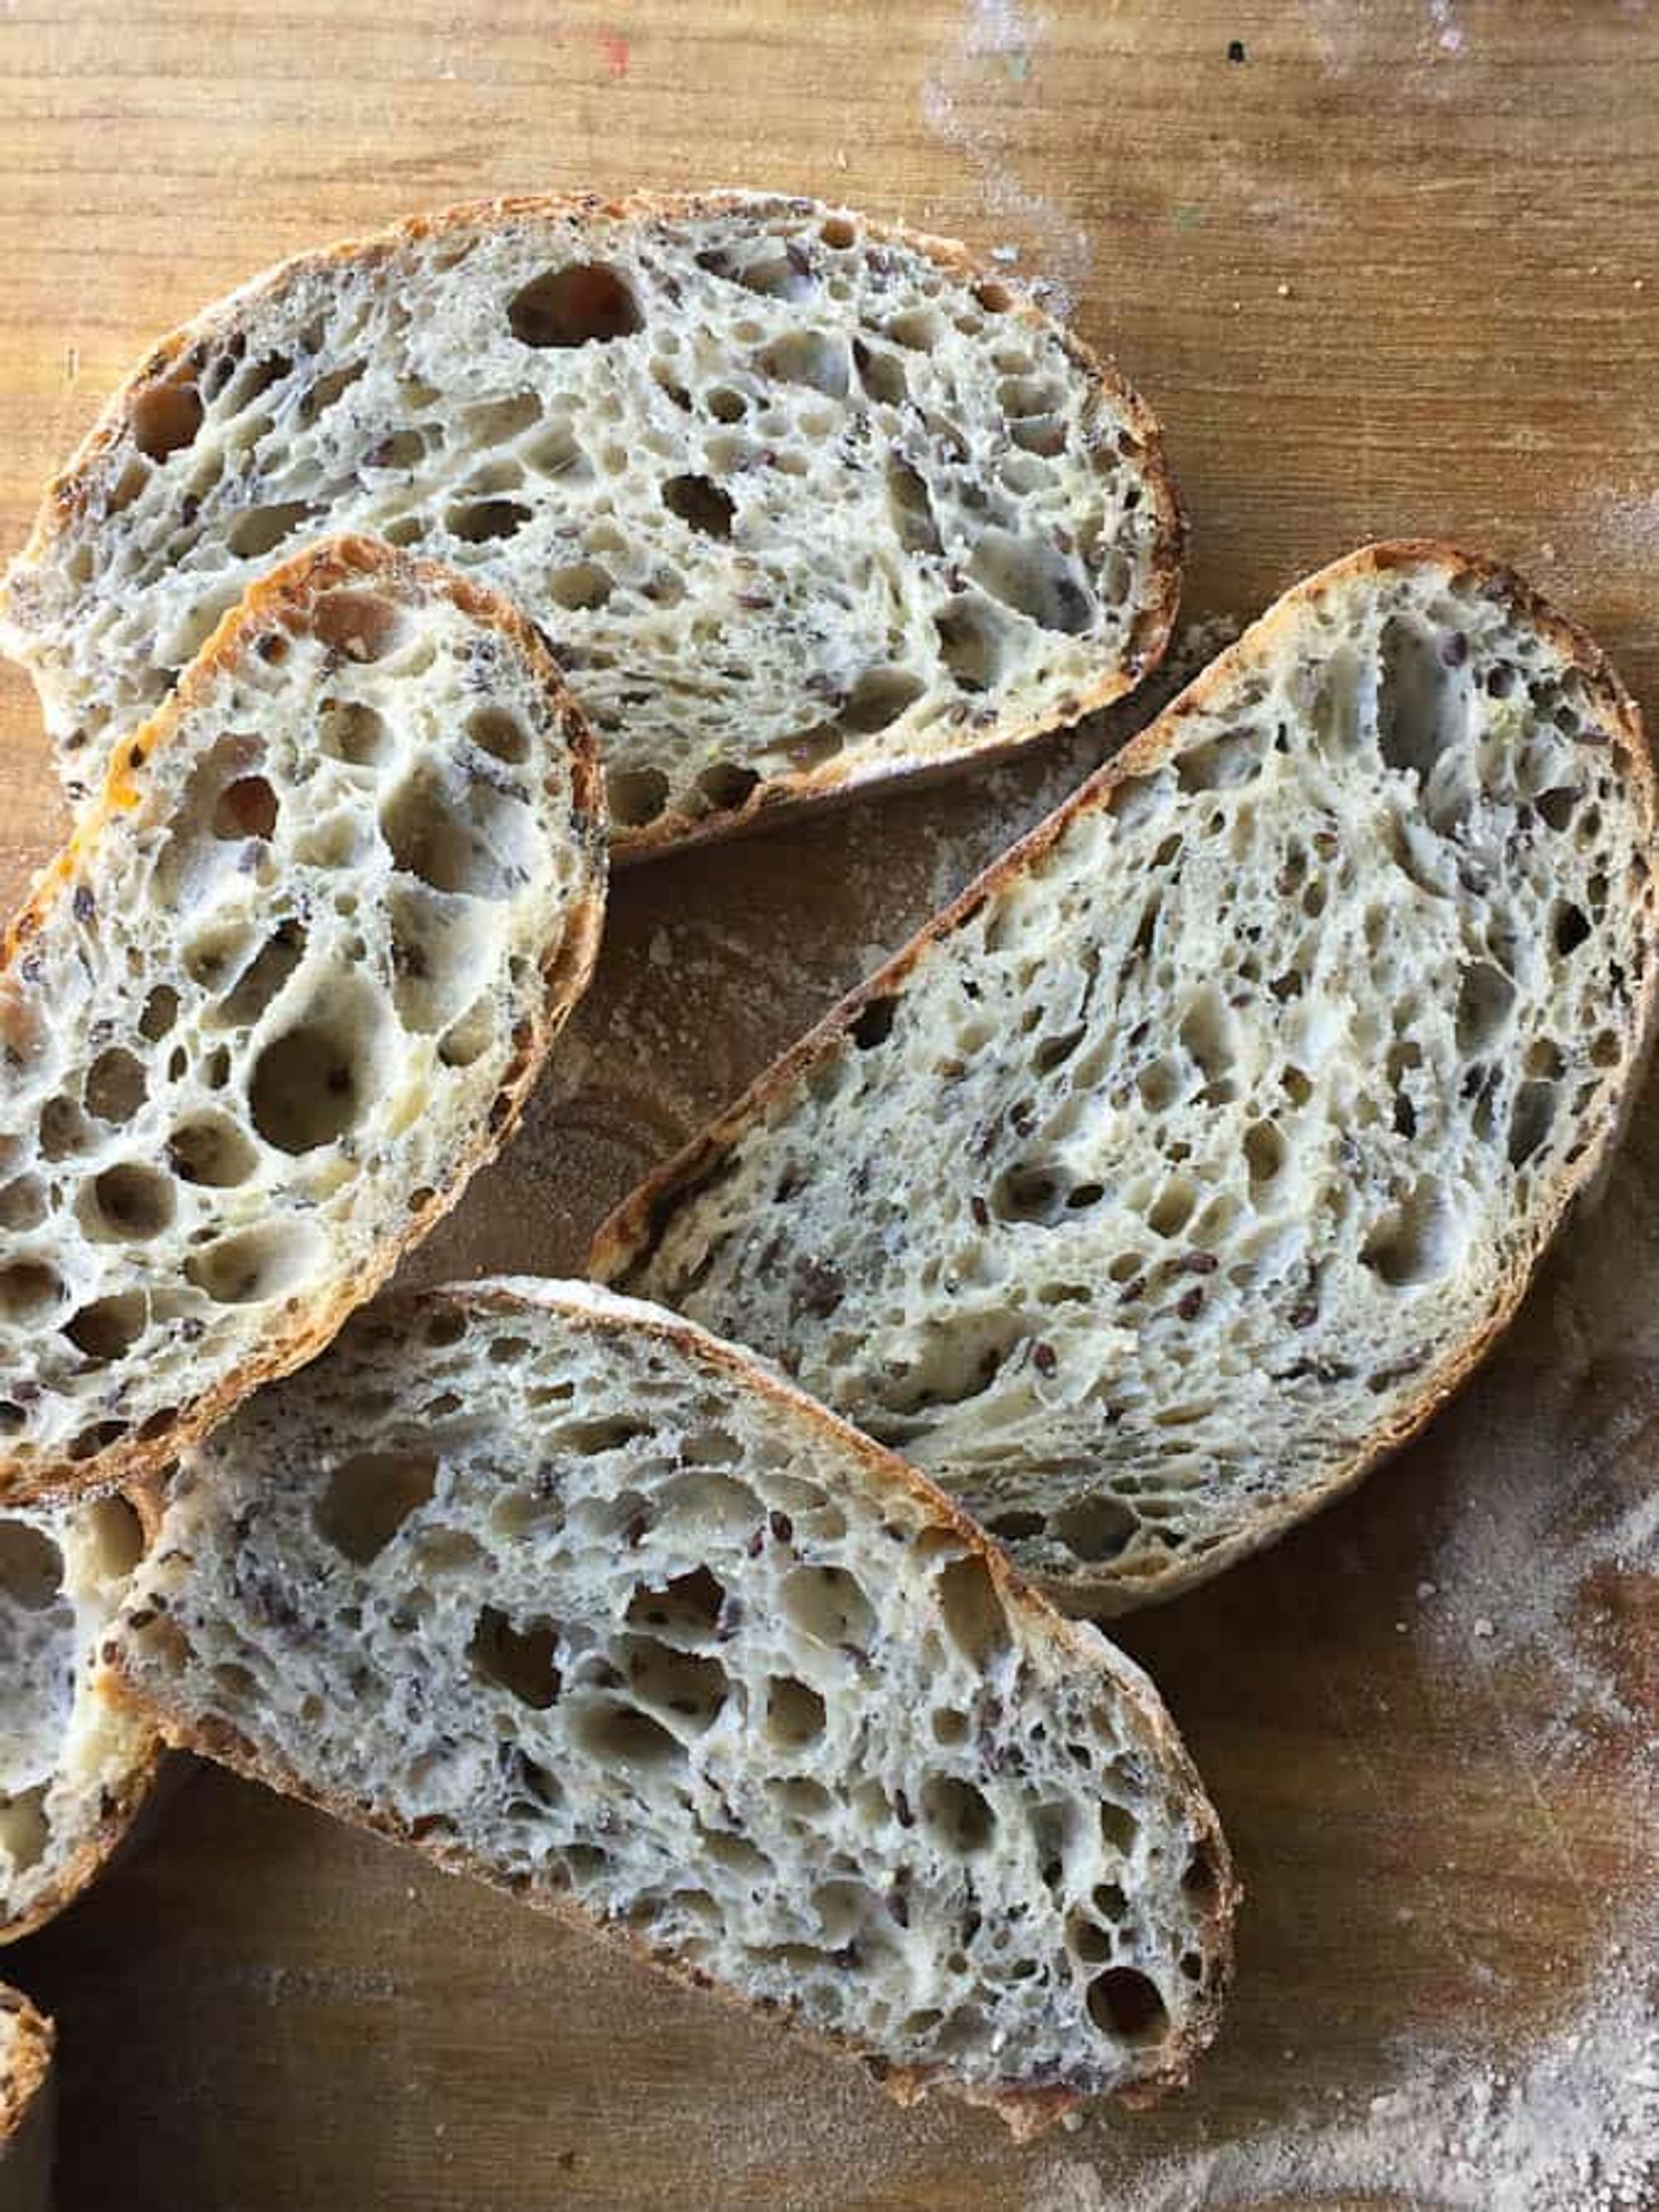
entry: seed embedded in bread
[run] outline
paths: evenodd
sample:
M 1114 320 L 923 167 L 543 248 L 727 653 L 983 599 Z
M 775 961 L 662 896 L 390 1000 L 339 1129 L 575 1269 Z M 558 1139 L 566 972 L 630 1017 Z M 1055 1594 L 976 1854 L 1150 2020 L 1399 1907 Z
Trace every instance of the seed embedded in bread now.
M 439 568 L 362 541 L 341 541 L 276 569 L 223 627 L 152 722 L 124 739 L 104 794 L 11 930 L 0 981 L 0 1500 L 64 1486 L 92 1491 L 161 1463 L 245 1392 L 318 1349 L 495 1149 L 592 961 L 603 893 L 602 805 L 588 734 L 532 633 L 504 604 Z
M 516 200 L 455 210 L 285 265 L 211 308 L 148 356 L 54 488 L 5 591 L 4 637 L 33 674 L 66 776 L 84 783 L 115 737 L 156 706 L 203 637 L 275 552 L 323 529 L 368 530 L 478 574 L 545 631 L 601 737 L 618 849 L 634 853 L 729 826 L 775 804 L 1007 747 L 1128 690 L 1164 651 L 1178 588 L 1179 518 L 1152 416 L 1121 380 L 1008 283 L 954 246 L 803 200 L 740 193 L 684 198 Z
M 858 2053 L 907 2099 L 937 2086 L 993 2106 L 1027 2132 L 1100 2091 L 1142 2100 L 1180 2079 L 1215 2028 L 1235 1891 L 1219 1826 L 1151 1684 L 1092 1629 L 1060 1621 L 927 1483 L 731 1347 L 659 1311 L 589 1288 L 526 1280 L 460 1286 L 361 1315 L 325 1358 L 257 1398 L 184 1463 L 154 1550 L 110 1645 L 112 1694 L 137 1698 L 172 1737 L 544 1905 L 624 1936 L 682 1976 L 744 1998 Z
M 1435 544 L 1363 550 L 1295 589 L 1142 735 L 619 1211 L 595 1248 L 595 1273 L 741 1339 L 936 1477 L 1067 1603 L 1113 1611 L 1189 1586 L 1317 1508 L 1421 1425 L 1505 1324 L 1568 1205 L 1606 1158 L 1641 1064 L 1653 1000 L 1654 783 L 1638 713 L 1595 648 L 1504 573 Z

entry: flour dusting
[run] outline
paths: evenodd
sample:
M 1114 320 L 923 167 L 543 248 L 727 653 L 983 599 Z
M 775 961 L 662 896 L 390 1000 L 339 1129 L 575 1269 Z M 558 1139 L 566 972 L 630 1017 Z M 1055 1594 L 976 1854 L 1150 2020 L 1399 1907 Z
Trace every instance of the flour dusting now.
M 975 175 L 985 210 L 1024 234 L 1033 258 L 1042 273 L 1029 287 L 1048 311 L 1063 319 L 1070 316 L 1091 271 L 1093 257 L 1090 234 L 1048 198 L 1024 184 L 1014 164 L 1021 139 L 1022 89 L 1037 65 L 1047 24 L 1013 0 L 969 0 L 960 31 L 941 52 L 920 90 L 922 117 L 936 137 L 962 156 Z

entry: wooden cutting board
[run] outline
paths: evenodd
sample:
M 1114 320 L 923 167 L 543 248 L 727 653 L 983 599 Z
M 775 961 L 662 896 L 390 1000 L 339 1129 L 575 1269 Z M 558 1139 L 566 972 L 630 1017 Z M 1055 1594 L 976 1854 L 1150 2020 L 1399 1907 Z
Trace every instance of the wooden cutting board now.
M 1271 1556 L 1121 1634 L 1165 1691 L 1227 1821 L 1247 1884 L 1236 1998 L 1219 2045 L 1184 2100 L 1014 2150 L 987 2116 L 892 2111 L 854 2069 L 796 2048 L 416 1863 L 209 1771 L 184 1769 L 119 1869 L 69 1917 L 3 1963 L 60 2020 L 64 2076 L 60 2203 L 70 2212 L 264 2212 L 264 2208 L 991 2207 L 1039 2212 L 1208 2204 L 1588 2206 L 1659 2203 L 1659 2103 L 1643 2087 L 1659 1888 L 1659 1796 L 1650 1748 L 1659 1694 L 1659 1127 L 1646 1104 L 1600 1212 L 1577 1226 L 1506 1348 L 1423 1445 Z M 9 0 L 0 13 L 0 551 L 17 545 L 41 485 L 143 342 L 276 255 L 433 204 L 507 190 L 751 181 L 830 196 L 963 235 L 1054 279 L 1084 334 L 1115 351 L 1164 419 L 1194 526 L 1188 607 L 1247 616 L 1297 574 L 1369 536 L 1443 531 L 1513 561 L 1598 634 L 1638 694 L 1659 704 L 1659 18 L 1642 3 L 1047 5 L 623 0 L 342 9 L 321 0 Z M 1018 769 L 629 875 L 617 887 L 601 973 L 514 1149 L 419 1260 L 419 1273 L 576 1268 L 599 1213 L 1092 757 L 1085 739 Z M 63 827 L 27 685 L 0 684 L 0 830 L 12 892 Z

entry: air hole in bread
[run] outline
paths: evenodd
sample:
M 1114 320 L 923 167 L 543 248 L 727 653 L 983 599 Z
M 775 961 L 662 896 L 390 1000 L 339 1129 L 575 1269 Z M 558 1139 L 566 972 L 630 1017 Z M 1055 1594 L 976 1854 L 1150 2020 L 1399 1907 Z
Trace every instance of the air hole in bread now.
M 568 1734 L 572 1745 L 605 1767 L 617 1766 L 637 1772 L 683 1770 L 687 1762 L 686 1752 L 679 1739 L 654 1717 L 626 1703 L 606 1698 L 585 1696 L 569 1706 Z
M 705 404 L 714 420 L 728 424 L 742 419 L 748 409 L 748 402 L 743 393 L 730 386 L 717 386 L 705 395 Z
M 368 1037 L 344 1018 L 301 1023 L 273 1041 L 258 1055 L 249 1085 L 249 1104 L 255 1127 L 263 1140 L 285 1152 L 298 1155 L 338 1141 L 355 1127 L 369 1104 L 373 1091 Z
M 335 1468 L 314 1511 L 317 1527 L 325 1538 L 356 1565 L 368 1565 L 385 1549 L 413 1512 L 430 1500 L 435 1486 L 438 1464 L 435 1455 L 407 1450 L 359 1453 Z
M 436 890 L 491 899 L 504 898 L 526 872 L 530 856 L 530 813 L 524 803 L 477 781 L 465 784 L 459 794 L 448 788 L 435 769 L 419 769 L 390 796 L 381 816 L 381 826 L 398 867 L 420 878 Z
M 383 715 L 367 702 L 328 698 L 323 702 L 318 726 L 318 742 L 321 752 L 354 766 L 374 766 L 384 760 L 392 749 L 392 733 Z
M 1192 1853 L 1182 1878 L 1182 1889 L 1188 1896 L 1201 1899 L 1212 1899 L 1218 1894 L 1218 1877 L 1213 1851 L 1207 1844 L 1200 1844 Z
M 1099 1965 L 1110 1959 L 1114 1951 L 1110 1935 L 1085 1914 L 1076 1912 L 1068 1918 L 1066 1935 L 1068 1946 L 1079 1960 L 1085 1965 Z
M 1098 608 L 1077 565 L 1051 546 L 1023 539 L 996 526 L 983 532 L 968 567 L 970 579 L 995 599 L 1048 630 L 1075 635 L 1090 629 L 1097 618 Z
M 149 386 L 133 397 L 130 417 L 133 440 L 141 453 L 153 461 L 161 462 L 193 442 L 204 418 L 203 402 L 193 384 L 167 381 Z
M 859 234 L 854 222 L 843 216 L 833 216 L 825 220 L 820 228 L 819 235 L 823 244 L 836 251 L 844 251 L 858 243 Z
M 167 1142 L 169 1164 L 181 1179 L 190 1183 L 224 1188 L 246 1182 L 255 1172 L 258 1157 L 241 1129 L 228 1118 L 211 1112 L 193 1116 L 176 1127 Z
M 562 1687 L 562 1677 L 556 1662 L 558 1642 L 557 1631 L 545 1620 L 519 1628 L 500 1610 L 487 1606 L 481 1610 L 468 1650 L 468 1658 L 479 1678 L 499 1684 L 520 1702 L 536 1711 L 548 1711 L 558 1701 Z
M 1571 902 L 1558 900 L 1552 909 L 1551 933 L 1556 953 L 1562 957 L 1569 957 L 1587 941 L 1591 933 L 1591 923 L 1581 907 Z
M 1062 1174 L 1052 1167 L 1019 1164 L 1010 1167 L 994 1180 L 988 1199 L 990 1213 L 999 1221 L 1052 1223 L 1063 1210 L 1067 1188 Z
M 962 690 L 976 694 L 994 686 L 1000 678 L 1009 644 L 1006 620 L 989 600 L 958 596 L 933 620 L 943 661 Z
M 769 1740 L 780 1748 L 799 1749 L 817 1741 L 823 1733 L 827 1716 L 824 1699 L 807 1685 L 791 1676 L 772 1677 L 767 1689 L 765 1728 Z
M 615 589 L 615 580 L 605 568 L 593 561 L 584 561 L 553 569 L 545 579 L 544 588 L 554 605 L 571 611 L 592 611 L 605 607 Z
M 698 791 L 715 811 L 735 811 L 744 805 L 762 780 L 757 771 L 732 763 L 715 762 L 702 772 L 697 780 Z
M 1412 1288 L 1437 1279 L 1455 1267 L 1462 1246 L 1458 1218 L 1440 1184 L 1425 1176 L 1419 1179 L 1403 1201 L 1384 1216 L 1371 1231 L 1361 1249 L 1360 1261 L 1391 1288 Z
M 296 1222 L 256 1226 L 217 1241 L 186 1261 L 187 1280 L 217 1303 L 237 1304 L 270 1302 L 323 1276 L 329 1265 L 327 1237 L 315 1222 Z
M 103 1364 L 123 1357 L 141 1337 L 149 1323 L 149 1301 L 143 1292 L 134 1291 L 100 1299 L 80 1308 L 63 1326 L 63 1334 L 89 1359 Z
M 56 1270 L 44 1261 L 24 1259 L 11 1261 L 0 1267 L 0 1320 L 15 1323 L 42 1320 L 61 1300 L 64 1289 Z
M 375 662 L 387 657 L 407 638 L 410 628 L 408 617 L 396 604 L 370 591 L 345 588 L 329 592 L 318 602 L 309 621 L 313 634 L 326 648 L 355 663 Z
M 914 553 L 937 553 L 940 550 L 940 540 L 935 513 L 926 483 L 915 468 L 899 459 L 890 459 L 886 471 L 887 502 L 891 522 L 903 550 Z
M 222 840 L 270 839 L 278 817 L 278 803 L 274 788 L 264 776 L 251 775 L 236 778 L 221 791 L 214 808 L 210 826 L 214 836 Z
M 666 807 L 670 787 L 666 775 L 658 769 L 649 769 L 635 770 L 612 770 L 606 778 L 608 807 L 611 820 L 622 827 L 644 827 L 657 819 Z
M 509 538 L 532 520 L 533 510 L 523 503 L 505 497 L 472 501 L 452 507 L 445 513 L 444 526 L 453 538 L 465 544 L 483 544 Z
M 239 559 L 253 560 L 264 557 L 301 528 L 318 520 L 325 510 L 305 502 L 295 501 L 245 510 L 231 526 L 227 538 L 228 549 Z
M 462 1070 L 475 1064 L 490 1048 L 497 1035 L 497 1014 L 494 997 L 487 993 L 480 995 L 444 1032 L 439 1042 L 439 1057 L 444 1066 Z
M 909 398 L 908 377 L 901 357 L 885 349 L 871 345 L 861 339 L 853 341 L 853 360 L 862 386 L 870 398 L 879 405 L 902 406 Z
M 42 1784 L 0 1802 L 0 1851 L 9 1858 L 14 1876 L 38 1865 L 44 1857 L 51 1838 L 51 1829 L 46 1809 L 46 1786 Z
M 1283 1170 L 1288 1156 L 1285 1138 L 1274 1122 L 1264 1120 L 1252 1122 L 1244 1133 L 1243 1143 L 1252 1201 L 1258 1201 Z
M 1146 1974 L 1132 1967 L 1112 1966 L 1093 1979 L 1088 1989 L 1087 2009 L 1097 2027 L 1120 2041 L 1144 2045 L 1157 2042 L 1168 2029 L 1168 2011 L 1158 1985 Z
M 957 1856 L 975 1856 L 988 1848 L 995 1834 L 996 1817 L 988 1800 L 975 1786 L 953 1776 L 931 1776 L 924 1781 L 920 1796 L 922 1821 L 937 1843 Z
M 1102 1490 L 1073 1498 L 1051 1516 L 1048 1524 L 1055 1536 L 1079 1559 L 1103 1563 L 1119 1557 L 1139 1526 L 1135 1514 L 1118 1498 Z
M 1458 1052 L 1466 1058 L 1490 1049 L 1503 1035 L 1517 997 L 1516 987 L 1509 976 L 1491 963 L 1477 961 L 1466 969 L 1460 983 L 1455 1012 L 1455 1037 Z
M 861 1051 L 874 1048 L 886 1042 L 892 1032 L 898 1002 L 896 994 L 872 998 L 863 1006 L 852 1024 L 850 1033 L 856 1046 Z
M 61 1096 L 49 1099 L 41 1109 L 39 1127 L 40 1152 L 46 1160 L 57 1164 L 91 1147 L 95 1137 L 78 1102 Z
M 730 496 L 708 477 L 694 474 L 683 474 L 666 479 L 662 487 L 662 499 L 668 509 L 696 533 L 720 540 L 730 539 L 736 507 Z
M 763 372 L 788 383 L 806 386 L 836 400 L 846 398 L 851 381 L 851 362 L 846 341 L 839 334 L 823 331 L 801 330 L 789 332 L 775 341 L 760 356 L 758 365 Z
M 890 726 L 925 693 L 925 684 L 909 671 L 898 666 L 883 665 L 866 670 L 859 678 L 836 719 L 843 728 L 858 734 L 872 734 Z
M 46 1188 L 37 1176 L 24 1174 L 0 1187 L 0 1229 L 13 1231 L 25 1231 L 38 1226 L 46 1215 L 47 1201 Z
M 607 264 L 589 262 L 543 273 L 520 289 L 507 304 L 507 315 L 512 335 L 531 349 L 573 348 L 591 343 L 606 343 L 637 333 L 645 325 L 633 290 L 621 270 Z
M 946 1632 L 962 1654 L 983 1673 L 1011 1649 L 1011 1636 L 1003 1602 L 987 1561 L 971 1553 L 947 1564 L 938 1574 L 936 1587 Z
M 1442 752 L 1456 744 L 1462 735 L 1461 688 L 1443 659 L 1437 641 L 1414 622 L 1397 615 L 1386 620 L 1379 639 L 1375 706 L 1376 744 L 1386 766 L 1415 774 L 1425 785 Z
M 945 325 L 942 316 L 930 305 L 903 311 L 886 324 L 886 332 L 896 343 L 909 350 L 930 354 L 945 336 Z
M 1233 788 L 1248 782 L 1260 774 L 1265 760 L 1261 734 L 1241 731 L 1226 732 L 1205 743 L 1190 746 L 1179 754 L 1175 763 L 1179 787 L 1190 792 Z
M 103 1580 L 116 1581 L 129 1576 L 144 1553 L 145 1542 L 143 1523 L 132 1505 L 125 1498 L 112 1496 L 91 1501 L 82 1510 L 84 1530 L 94 1572 Z
M 291 917 L 280 924 L 244 971 L 216 1011 L 216 1018 L 233 1026 L 252 1026 L 268 1009 L 302 960 L 307 942 L 306 929 Z
M 780 1608 L 793 1625 L 812 1641 L 830 1648 L 845 1647 L 863 1650 L 874 1627 L 874 1614 L 858 1580 L 846 1568 L 800 1566 L 792 1571 L 779 1586 Z
M 167 1230 L 173 1219 L 176 1201 L 173 1182 L 165 1176 L 138 1162 L 125 1162 L 102 1170 L 85 1189 L 76 1212 L 83 1230 L 95 1238 L 133 1242 L 146 1241 Z
M 521 765 L 530 758 L 531 736 L 517 716 L 502 708 L 485 707 L 474 709 L 466 719 L 466 736 L 486 754 L 506 765 Z
M 641 1704 L 686 1722 L 695 1733 L 702 1733 L 714 1723 L 731 1692 L 728 1674 L 715 1657 L 689 1655 L 654 1638 L 635 1636 L 623 1638 L 617 1651 L 629 1691 Z
M 22 1521 L 0 1518 L 0 1595 L 6 1602 L 33 1613 L 48 1609 L 58 1595 L 63 1583 L 64 1559 L 58 1546 L 40 1529 Z
M 1047 1515 L 1041 1511 L 1024 1509 L 1012 1509 L 995 1515 L 986 1523 L 991 1533 L 1003 1541 L 1014 1542 L 1041 1535 L 1047 1527 Z
M 1554 1118 L 1557 1096 L 1554 1085 L 1545 1081 L 1531 1080 L 1522 1083 L 1516 1091 L 1511 1112 L 1507 1146 L 1508 1158 L 1512 1167 L 1521 1167 L 1544 1146 L 1549 1136 Z
M 147 1077 L 142 1061 L 123 1048 L 107 1048 L 94 1060 L 86 1079 L 82 1097 L 87 1109 L 105 1123 L 118 1127 L 131 1120 L 144 1103 L 148 1094 Z
M 161 985 L 153 988 L 147 995 L 139 1021 L 139 1034 L 148 1042 L 157 1042 L 170 1031 L 177 1018 L 179 1006 L 179 994 L 171 987 Z
M 661 1589 L 638 1586 L 630 1598 L 625 1618 L 629 1626 L 644 1626 L 696 1645 L 714 1640 L 726 1597 L 725 1588 L 706 1566 L 700 1566 L 668 1582 Z

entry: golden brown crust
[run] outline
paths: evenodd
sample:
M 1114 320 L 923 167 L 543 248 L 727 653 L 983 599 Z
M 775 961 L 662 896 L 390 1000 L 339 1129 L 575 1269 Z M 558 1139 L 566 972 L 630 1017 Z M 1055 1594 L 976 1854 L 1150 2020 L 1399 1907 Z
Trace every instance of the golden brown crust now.
M 0 2154 L 9 2150 L 48 2082 L 56 2041 L 55 2027 L 20 1991 L 0 1984 L 0 2009 L 14 2021 L 15 2045 L 9 2062 L 0 2068 Z
M 1108 1674 L 1115 1692 L 1130 1702 L 1193 1809 L 1196 1834 L 1215 1871 L 1213 1899 L 1200 1923 L 1212 1971 L 1185 2033 L 1173 2040 L 1163 2067 L 1117 2094 L 1124 2104 L 1140 2106 L 1187 2083 L 1194 2062 L 1213 2038 L 1231 1974 L 1231 1923 L 1243 1893 L 1218 1820 L 1188 1755 L 1162 1704 L 1142 1696 L 1133 1673 L 1106 1666 L 1094 1634 L 1056 1613 L 969 1516 L 923 1474 L 731 1344 L 684 1319 L 602 1292 L 575 1298 L 556 1284 L 518 1279 L 439 1287 L 399 1303 L 404 1311 L 444 1306 L 464 1312 L 540 1305 L 580 1326 L 652 1333 L 683 1353 L 723 1368 L 793 1419 L 805 1421 L 858 1458 L 874 1486 L 896 1489 L 933 1516 L 983 1561 L 1006 1607 L 1059 1643 L 1079 1667 Z M 309 1790 L 288 1768 L 262 1757 L 239 1732 L 215 1718 L 188 1726 L 145 1698 L 125 1672 L 122 1645 L 113 1639 L 104 1648 L 103 1693 L 152 1718 L 166 1739 L 351 1824 L 420 1850 L 447 1871 L 482 1880 L 586 1934 L 622 1940 L 635 1954 L 684 1985 L 709 1990 L 741 2009 L 769 2013 L 703 1974 L 653 1951 L 635 1931 L 597 1920 L 568 1897 L 497 1877 L 462 1851 L 374 1808 L 333 1793 Z M 785 2024 L 821 2048 L 863 2058 L 891 2096 L 908 2106 L 937 2088 L 995 2110 L 1022 2141 L 1042 2131 L 1083 2100 L 1082 2093 L 1063 2087 L 964 2087 L 940 2069 L 880 2069 L 850 2039 L 811 2029 L 784 2014 Z
M 1185 720 L 1203 710 L 1242 662 L 1260 656 L 1307 604 L 1366 574 L 1430 562 L 1507 599 L 1586 679 L 1651 842 L 1656 830 L 1656 776 L 1640 714 L 1601 647 L 1579 627 L 1549 606 L 1510 568 L 1441 540 L 1409 538 L 1364 546 L 1301 581 L 1192 682 L 1163 714 L 1041 823 L 1005 852 L 881 969 L 848 995 L 677 1155 L 646 1179 L 599 1228 L 588 1261 L 594 1279 L 627 1288 L 629 1277 L 651 1255 L 667 1218 L 707 1180 L 738 1138 L 791 1091 L 804 1072 L 841 1042 L 868 1001 L 901 990 L 929 946 L 953 934 L 995 891 L 1049 850 L 1079 814 L 1102 805 L 1121 781 L 1152 772 L 1178 744 Z M 1543 1207 L 1530 1249 L 1505 1271 L 1498 1301 L 1482 1331 L 1451 1352 L 1414 1400 L 1322 1485 L 1270 1507 L 1202 1557 L 1180 1559 L 1156 1579 L 1132 1583 L 1106 1575 L 1038 1578 L 1045 1595 L 1068 1611 L 1108 1617 L 1192 1589 L 1272 1541 L 1343 1493 L 1419 1431 L 1442 1404 L 1459 1389 L 1513 1320 L 1538 1261 L 1603 1164 L 1623 1123 L 1614 1121 L 1563 1177 Z M 1638 1056 L 1652 1039 L 1659 963 L 1650 963 L 1627 1026 Z M 1638 1086 L 1626 1085 L 1626 1111 Z
M 1161 662 L 1171 637 L 1179 601 L 1185 526 L 1158 421 L 1113 364 L 1042 311 L 1022 287 L 979 261 L 960 242 L 787 195 L 732 190 L 702 193 L 524 195 L 461 204 L 289 258 L 257 276 L 151 347 L 107 404 L 64 469 L 52 482 L 10 577 L 27 575 L 88 497 L 96 469 L 126 430 L 137 393 L 166 376 L 193 347 L 230 326 L 250 304 L 307 274 L 325 274 L 345 262 L 388 259 L 400 249 L 456 230 L 520 219 L 635 221 L 696 219 L 742 210 L 851 214 L 874 242 L 913 249 L 963 281 L 996 288 L 1014 319 L 1058 337 L 1070 358 L 1124 418 L 1139 446 L 1147 503 L 1158 525 L 1145 607 L 1123 664 L 1103 667 L 1098 682 L 1067 699 L 1058 712 L 1006 715 L 984 730 L 958 732 L 959 742 L 945 759 L 934 751 L 872 762 L 854 769 L 835 759 L 766 780 L 740 805 L 696 817 L 665 814 L 642 828 L 618 827 L 611 848 L 619 865 L 756 827 L 779 814 L 926 772 L 993 762 L 1124 696 Z
M 330 1304 L 271 1331 L 258 1355 L 193 1401 L 163 1438 L 125 1438 L 83 1461 L 21 1464 L 0 1455 L 0 1500 L 23 1503 L 52 1492 L 69 1497 L 143 1485 L 260 1385 L 304 1364 L 331 1340 L 349 1314 L 374 1294 L 399 1261 L 456 1203 L 471 1175 L 494 1157 L 516 1125 L 550 1044 L 586 986 L 598 954 L 605 901 L 605 792 L 592 732 L 534 627 L 500 596 L 433 562 L 396 551 L 372 538 L 347 537 L 319 543 L 270 570 L 222 619 L 161 708 L 116 748 L 102 792 L 82 815 L 63 852 L 43 872 L 27 904 L 0 942 L 0 988 L 21 951 L 55 902 L 64 897 L 106 823 L 141 804 L 148 763 L 216 677 L 234 665 L 256 636 L 287 617 L 302 618 L 309 599 L 342 582 L 365 575 L 447 597 L 466 615 L 508 635 L 540 676 L 555 705 L 570 753 L 573 810 L 581 830 L 585 884 L 544 965 L 544 997 L 535 1025 L 506 1071 L 483 1134 L 462 1158 L 447 1187 L 434 1190 Z

